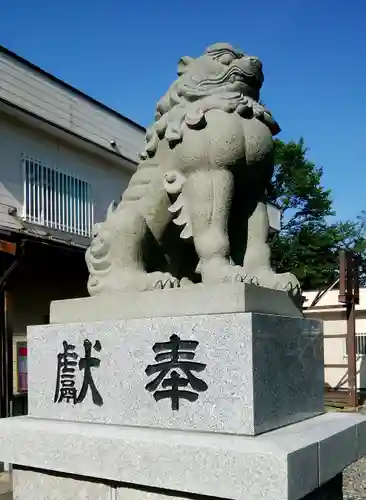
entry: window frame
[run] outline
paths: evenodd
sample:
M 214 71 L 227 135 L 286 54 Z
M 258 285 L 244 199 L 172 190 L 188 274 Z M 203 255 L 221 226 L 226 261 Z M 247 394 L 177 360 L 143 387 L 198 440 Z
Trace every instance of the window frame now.
M 359 332 L 355 334 L 355 338 L 356 356 L 358 359 L 366 357 L 366 332 Z M 347 345 L 347 337 L 343 337 L 343 342 L 344 358 L 348 358 Z M 361 353 L 359 347 L 360 349 L 361 342 L 358 341 L 359 339 L 363 339 L 363 343 L 362 350 L 365 351 Z
M 61 169 L 57 166 L 53 165 L 34 155 L 22 153 L 21 157 L 23 177 L 23 202 L 22 219 L 33 224 L 72 234 L 90 238 L 92 235 L 94 223 L 94 203 L 91 183 L 72 172 Z

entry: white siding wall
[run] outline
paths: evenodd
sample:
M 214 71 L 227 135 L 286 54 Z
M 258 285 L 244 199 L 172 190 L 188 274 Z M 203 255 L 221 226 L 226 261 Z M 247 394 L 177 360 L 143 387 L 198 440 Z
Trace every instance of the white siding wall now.
M 110 141 L 115 140 L 122 155 L 133 161 L 137 161 L 138 153 L 143 149 L 144 131 L 110 111 L 105 110 L 81 95 L 65 87 L 14 58 L 0 49 L 0 98 L 16 105 L 78 135 L 106 148 L 111 150 Z
M 321 320 L 323 322 L 324 334 L 324 352 L 325 364 L 342 364 L 347 365 L 347 357 L 345 347 L 346 340 L 342 335 L 346 334 L 347 330 L 346 315 L 345 311 L 338 302 L 338 289 L 333 289 L 324 295 L 317 305 L 322 307 L 340 305 L 339 309 L 315 309 L 306 311 L 306 316 L 310 318 Z M 338 387 L 347 388 L 348 384 L 347 374 L 348 372 L 346 365 L 345 367 L 337 367 L 325 368 L 325 382 L 332 387 Z M 356 334 L 366 333 L 366 288 L 360 288 L 360 304 L 356 306 Z M 366 355 L 359 355 L 357 358 L 357 388 L 366 389 Z M 304 295 L 310 300 L 304 304 L 309 306 L 317 292 L 305 292 Z M 330 335 L 339 335 L 339 338 L 326 338 Z
M 16 219 L 8 215 L 8 206 L 15 206 L 21 215 L 23 204 L 23 173 L 21 159 L 21 154 L 24 153 L 41 159 L 51 167 L 55 166 L 90 183 L 94 205 L 95 222 L 100 221 L 104 219 L 108 206 L 113 199 L 118 200 L 122 192 L 128 184 L 130 173 L 121 171 L 112 160 L 109 164 L 104 159 L 81 150 L 76 149 L 40 131 L 33 130 L 7 118 L 0 114 L 0 225 L 11 228 L 18 226 Z

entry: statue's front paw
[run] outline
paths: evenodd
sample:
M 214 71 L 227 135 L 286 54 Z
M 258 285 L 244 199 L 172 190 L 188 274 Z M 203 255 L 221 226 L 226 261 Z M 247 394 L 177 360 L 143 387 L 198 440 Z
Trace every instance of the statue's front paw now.
M 293 295 L 298 295 L 301 291 L 301 287 L 299 282 L 296 277 L 291 273 L 287 273 L 277 274 L 273 271 L 270 271 L 263 274 L 259 274 L 258 279 L 260 287 L 261 286 L 290 293 Z
M 202 281 L 204 284 L 225 283 L 235 283 L 242 282 L 258 284 L 255 279 L 248 276 L 241 266 L 231 264 L 231 263 L 225 260 L 212 260 L 212 261 L 201 263 L 198 269 L 202 277 Z
M 282 274 L 278 274 L 277 276 L 276 285 L 276 289 L 279 289 L 288 292 L 293 293 L 291 294 L 296 295 L 301 292 L 301 287 L 299 282 L 296 277 L 291 273 L 284 273 Z

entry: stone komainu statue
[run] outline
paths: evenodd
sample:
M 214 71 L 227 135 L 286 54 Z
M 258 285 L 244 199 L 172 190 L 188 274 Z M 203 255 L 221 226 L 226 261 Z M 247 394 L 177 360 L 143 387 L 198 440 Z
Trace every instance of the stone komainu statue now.
M 178 65 L 178 78 L 158 103 L 154 124 L 147 130 L 145 150 L 141 154 L 141 161 L 118 205 L 112 204 L 104 222 L 96 225 L 94 238 L 86 254 L 87 265 L 90 273 L 88 288 L 90 294 L 126 291 L 140 291 L 176 287 L 201 283 L 205 285 L 236 281 L 251 282 L 260 286 L 288 291 L 295 294 L 300 292 L 298 281 L 291 273 L 277 274 L 271 269 L 268 242 L 269 223 L 264 197 L 273 173 L 273 136 L 280 130 L 269 111 L 259 103 L 259 92 L 263 82 L 262 64 L 258 58 L 246 55 L 227 44 L 221 43 L 210 46 L 200 58 L 182 57 Z

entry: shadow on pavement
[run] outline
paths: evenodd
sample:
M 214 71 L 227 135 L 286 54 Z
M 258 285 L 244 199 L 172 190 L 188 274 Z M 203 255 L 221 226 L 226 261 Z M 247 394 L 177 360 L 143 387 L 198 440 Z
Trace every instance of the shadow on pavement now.
M 12 500 L 12 483 L 11 476 L 8 475 L 10 474 L 5 473 L 1 473 L 0 476 L 0 500 Z
M 13 500 L 13 496 L 11 491 L 8 491 L 8 492 L 1 494 L 0 495 L 0 500 Z

